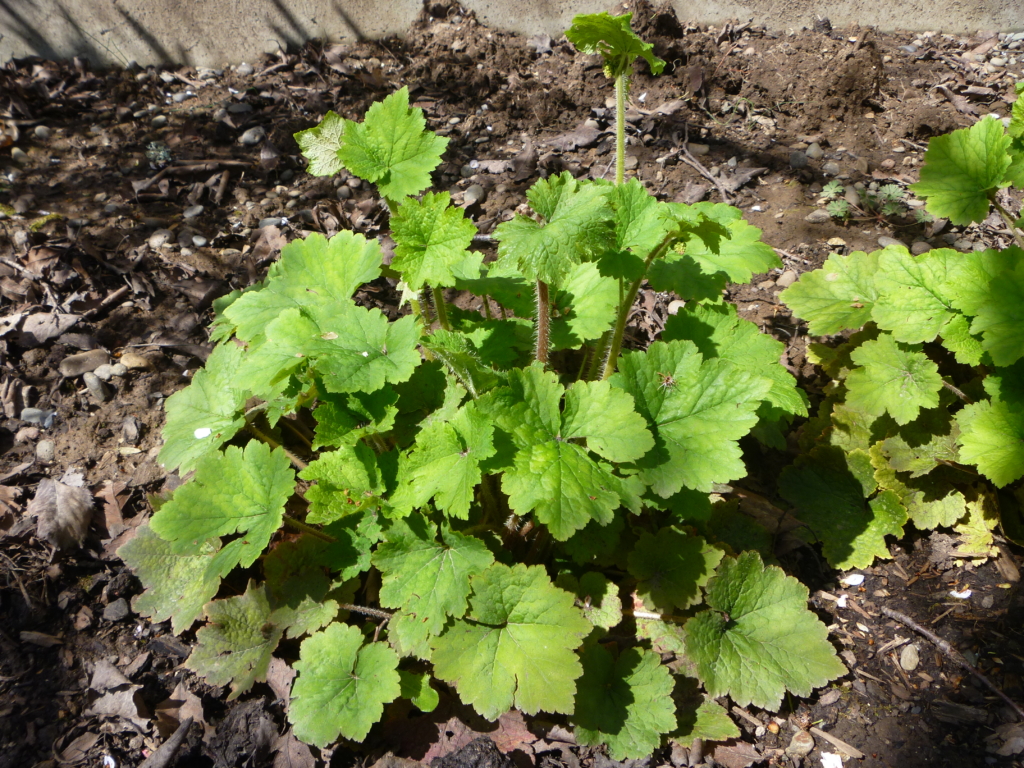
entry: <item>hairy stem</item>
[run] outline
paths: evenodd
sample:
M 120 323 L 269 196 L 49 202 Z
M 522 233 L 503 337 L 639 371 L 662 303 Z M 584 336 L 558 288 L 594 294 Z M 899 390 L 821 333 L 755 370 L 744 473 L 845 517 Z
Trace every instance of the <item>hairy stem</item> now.
M 992 202 L 998 212 L 1020 248 L 1024 249 L 1024 236 L 1016 225 L 1015 221 L 1010 213 L 1000 204 L 992 198 Z
M 338 539 L 318 529 L 312 527 L 305 523 L 287 515 L 283 515 L 283 521 L 285 525 L 298 531 L 304 533 L 331 544 L 337 543 Z
M 493 317 L 490 305 L 490 297 L 484 293 L 483 297 L 483 307 L 486 319 L 492 321 Z
M 451 330 L 447 314 L 443 292 L 441 288 L 435 287 L 431 290 L 435 309 L 439 323 L 442 329 L 449 331 Z
M 421 296 L 420 301 L 423 319 L 425 328 L 429 329 L 433 321 L 433 317 L 430 308 L 433 297 L 431 291 L 425 287 L 421 291 Z
M 593 381 L 601 374 L 602 368 L 606 361 L 608 351 L 613 331 L 609 330 L 604 332 L 597 342 L 594 348 L 590 363 L 585 376 L 585 380 L 589 381 Z
M 265 433 L 250 422 L 246 422 L 246 429 L 258 439 L 272 448 L 281 448 L 289 459 L 294 467 L 300 471 L 306 469 L 308 464 L 286 448 L 279 442 L 269 435 Z
M 372 617 L 385 620 L 389 620 L 393 615 L 392 613 L 382 610 L 346 603 L 339 603 L 339 608 L 346 610 L 363 614 Z
M 547 365 L 548 359 L 550 324 L 550 304 L 548 286 L 543 280 L 536 280 L 536 340 L 534 357 L 539 362 Z
M 615 78 L 616 114 L 616 162 L 615 185 L 624 183 L 625 159 L 625 126 L 626 94 L 628 86 L 627 74 L 622 73 Z

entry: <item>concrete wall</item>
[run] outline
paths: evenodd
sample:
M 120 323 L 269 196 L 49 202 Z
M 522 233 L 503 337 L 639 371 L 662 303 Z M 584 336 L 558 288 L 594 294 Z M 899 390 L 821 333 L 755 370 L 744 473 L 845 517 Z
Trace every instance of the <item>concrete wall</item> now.
M 311 38 L 362 39 L 404 32 L 419 13 L 421 4 L 416 0 L 0 0 L 0 61 L 33 54 L 57 60 L 83 54 L 96 63 L 183 63 L 207 67 L 258 59 L 262 53 L 297 45 Z M 856 23 L 888 29 L 936 29 L 960 34 L 979 30 L 1016 31 L 1024 29 L 1024 0 L 847 0 L 828 4 L 807 0 L 674 0 L 680 19 L 709 23 L 749 19 L 777 30 L 810 25 L 819 14 L 826 13 L 837 28 Z M 609 9 L 613 0 L 462 0 L 486 25 L 529 34 L 543 31 L 555 37 L 563 31 L 576 13 L 591 13 Z

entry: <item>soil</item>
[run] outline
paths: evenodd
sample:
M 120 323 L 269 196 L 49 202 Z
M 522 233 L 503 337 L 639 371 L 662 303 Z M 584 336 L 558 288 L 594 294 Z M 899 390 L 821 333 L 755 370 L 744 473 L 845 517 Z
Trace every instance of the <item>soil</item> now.
M 309 47 L 224 71 L 128 68 L 97 72 L 85 61 L 14 60 L 0 72 L 0 266 L 0 687 L 0 766 L 139 764 L 190 716 L 195 720 L 169 765 L 368 765 L 390 751 L 382 766 L 446 756 L 444 765 L 501 763 L 488 749 L 458 750 L 484 732 L 521 766 L 618 766 L 598 751 L 577 747 L 558 724 L 507 714 L 498 725 L 484 723 L 448 699 L 428 718 L 393 709 L 365 743 L 321 752 L 301 746 L 286 729 L 287 666 L 237 702 L 183 668 L 195 633 L 178 636 L 131 613 L 130 601 L 141 588 L 114 552 L 150 514 L 149 498 L 180 483 L 157 464 L 163 400 L 186 383 L 211 350 L 207 330 L 212 299 L 260 279 L 284 243 L 307 231 L 380 233 L 387 217 L 371 189 L 352 178 L 318 179 L 306 174 L 292 134 L 313 124 L 329 109 L 358 120 L 373 101 L 406 84 L 431 128 L 451 140 L 437 179 L 486 233 L 511 214 L 537 177 L 563 170 L 591 178 L 612 173 L 611 90 L 596 58 L 577 55 L 564 39 L 526 38 L 485 28 L 463 9 L 447 0 L 431 3 L 404 39 Z M 985 32 L 971 38 L 879 32 L 873 28 L 769 30 L 747 23 L 701 28 L 639 1 L 634 26 L 668 64 L 659 78 L 638 65 L 630 96 L 628 166 L 660 198 L 679 201 L 724 200 L 738 206 L 782 257 L 785 267 L 728 291 L 742 314 L 788 345 L 784 361 L 814 397 L 818 373 L 804 358 L 806 333 L 777 298 L 781 288 L 834 252 L 877 249 L 881 237 L 963 249 L 1008 244 L 998 220 L 963 229 L 870 212 L 849 221 L 807 222 L 825 183 L 906 185 L 915 181 L 928 138 L 970 124 L 980 113 L 1006 115 L 1015 77 L 985 58 L 1020 56 L 1020 45 Z M 1011 708 L 913 630 L 881 613 L 883 607 L 903 612 L 962 651 L 1011 699 L 1024 702 L 1020 550 L 1007 542 L 995 561 L 952 560 L 942 532 L 893 543 L 892 558 L 864 571 L 864 584 L 847 587 L 807 548 L 780 557 L 784 566 L 803 579 L 851 674 L 805 699 L 788 698 L 781 713 L 734 709 L 743 737 L 727 745 L 671 745 L 632 766 L 820 764 L 821 753 L 841 751 L 820 736 L 806 758 L 783 753 L 796 731 L 810 724 L 862 751 L 864 767 L 1017 765 L 1024 733 Z M 59 549 L 40 539 L 26 505 L 44 477 L 84 486 L 96 501 L 84 546 Z M 61 361 L 91 349 L 125 365 L 100 390 L 62 372 Z M 644 346 L 658 335 L 674 297 L 643 290 L 634 313 L 639 332 L 627 343 Z M 787 458 L 750 448 L 748 488 L 774 499 L 772 479 Z M 382 281 L 364 288 L 360 299 L 397 313 L 394 289 Z

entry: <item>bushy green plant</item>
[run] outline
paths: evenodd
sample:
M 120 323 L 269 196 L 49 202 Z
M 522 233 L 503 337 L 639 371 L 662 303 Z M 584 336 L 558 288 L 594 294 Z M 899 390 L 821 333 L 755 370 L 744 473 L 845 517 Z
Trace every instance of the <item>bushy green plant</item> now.
M 932 216 L 925 210 L 911 207 L 905 191 L 898 184 L 871 185 L 857 192 L 856 203 L 852 202 L 844 197 L 847 193 L 846 188 L 837 180 L 832 180 L 824 186 L 819 196 L 822 201 L 826 202 L 826 209 L 832 217 L 844 221 L 852 218 L 875 219 L 898 218 L 905 217 L 912 209 L 914 218 L 917 223 L 925 223 L 932 220 Z
M 821 269 L 805 274 L 780 297 L 818 335 L 844 334 L 837 345 L 812 344 L 808 354 L 831 377 L 817 415 L 802 429 L 803 456 L 781 476 L 781 491 L 820 542 L 830 563 L 838 568 L 861 567 L 888 554 L 885 537 L 901 535 L 908 520 L 921 530 L 951 525 L 961 538 L 957 554 L 965 558 L 989 556 L 993 551 L 993 531 L 1001 519 L 998 488 L 1018 488 L 1024 472 L 1024 245 L 1021 225 L 1000 202 L 999 192 L 1008 187 L 1024 188 L 1024 101 L 1017 98 L 1009 127 L 989 116 L 971 127 L 931 139 L 919 180 L 910 190 L 925 199 L 929 213 L 961 226 L 984 220 L 994 206 L 1017 244 L 968 254 L 939 248 L 914 257 L 902 246 L 829 258 Z
M 351 232 L 288 243 L 263 284 L 217 302 L 216 348 L 189 387 L 169 398 L 161 459 L 169 469 L 195 473 L 119 553 L 147 587 L 134 607 L 180 633 L 204 617 L 188 666 L 237 697 L 262 678 L 282 638 L 302 638 L 288 717 L 298 738 L 323 747 L 341 737 L 361 741 L 398 696 L 428 711 L 445 685 L 489 720 L 512 708 L 565 714 L 583 744 L 605 743 L 616 760 L 649 754 L 664 737 L 722 739 L 739 733 L 713 697 L 729 694 L 738 704 L 777 707 L 787 689 L 801 696 L 844 672 L 823 626 L 806 607 L 807 589 L 752 551 L 740 552 L 750 535 L 735 535 L 737 511 L 709 499 L 713 486 L 746 474 L 738 441 L 753 430 L 768 440 L 806 404 L 791 375 L 777 363 L 783 348 L 721 301 L 722 286 L 777 266 L 777 257 L 734 207 L 660 203 L 637 182 L 580 181 L 565 173 L 537 181 L 526 194 L 533 211 L 498 226 L 496 262 L 468 249 L 476 229 L 444 192 L 425 192 L 447 142 L 428 131 L 404 88 L 371 107 L 362 124 L 329 113 L 319 125 L 296 136 L 316 175 L 347 170 L 375 183 L 391 209 L 394 258 L 389 266 L 419 305 L 397 321 L 353 301 L 354 292 L 383 273 L 380 244 Z M 690 300 L 648 350 L 620 352 L 633 300 L 644 281 Z M 472 312 L 445 305 L 445 288 L 475 292 L 495 312 Z M 245 593 L 215 599 L 225 578 Z

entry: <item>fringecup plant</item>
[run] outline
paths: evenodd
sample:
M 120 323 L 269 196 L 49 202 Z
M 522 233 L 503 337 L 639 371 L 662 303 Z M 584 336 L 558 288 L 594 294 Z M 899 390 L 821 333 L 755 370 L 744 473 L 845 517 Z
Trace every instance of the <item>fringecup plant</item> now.
M 383 272 L 379 243 L 347 231 L 328 239 L 315 233 L 287 245 L 262 284 L 218 302 L 213 334 L 220 341 L 189 387 L 169 398 L 161 459 L 169 469 L 194 473 L 119 553 L 146 585 L 135 609 L 182 632 L 203 619 L 188 666 L 237 697 L 263 678 L 282 638 L 301 639 L 288 716 L 299 739 L 323 747 L 342 737 L 360 741 L 399 696 L 428 711 L 449 690 L 490 720 L 513 708 L 565 715 L 582 744 L 605 743 L 616 760 L 649 754 L 665 737 L 723 739 L 739 733 L 714 697 L 730 695 L 737 703 L 776 707 L 787 689 L 801 696 L 844 672 L 821 624 L 806 608 L 807 590 L 737 539 L 736 510 L 708 498 L 713 486 L 745 475 L 739 440 L 757 427 L 765 434 L 805 406 L 791 376 L 778 363 L 781 346 L 720 302 L 723 284 L 775 265 L 775 257 L 732 207 L 659 203 L 637 181 L 616 185 L 561 175 L 539 180 L 526 194 L 533 211 L 497 228 L 498 260 L 488 264 L 469 248 L 475 228 L 443 193 L 425 192 L 443 147 L 403 88 L 370 109 L 361 125 L 332 115 L 297 137 L 314 173 L 330 174 L 346 168 L 377 184 L 392 211 L 393 269 L 412 291 L 435 295 L 436 321 L 422 311 L 392 320 L 352 296 Z M 644 281 L 694 300 L 666 329 L 665 340 L 591 366 L 584 350 L 628 312 L 619 280 Z M 442 289 L 452 287 L 486 297 L 492 315 L 445 306 Z M 218 598 L 226 579 L 237 594 Z

